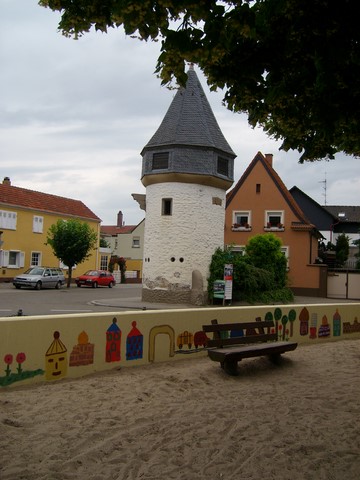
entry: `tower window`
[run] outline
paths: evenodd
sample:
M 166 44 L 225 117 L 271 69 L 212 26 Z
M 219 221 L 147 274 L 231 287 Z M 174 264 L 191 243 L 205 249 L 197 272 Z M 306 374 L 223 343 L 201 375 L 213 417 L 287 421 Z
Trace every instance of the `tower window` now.
M 152 163 L 152 170 L 159 170 L 168 169 L 169 165 L 169 152 L 161 152 L 159 153 L 155 153 L 153 154 Z
M 229 160 L 223 157 L 218 157 L 217 164 L 217 173 L 218 173 L 227 177 L 230 175 L 228 175 L 229 167 Z
M 172 214 L 172 199 L 168 198 L 164 198 L 163 200 L 162 198 L 162 215 L 171 216 Z

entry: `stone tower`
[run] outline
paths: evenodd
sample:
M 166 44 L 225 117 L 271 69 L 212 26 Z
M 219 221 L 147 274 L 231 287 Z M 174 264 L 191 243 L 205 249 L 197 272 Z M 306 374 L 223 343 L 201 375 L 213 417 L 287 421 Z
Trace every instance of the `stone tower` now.
M 195 71 L 191 65 L 188 74 L 187 86 L 178 90 L 159 128 L 141 152 L 142 158 L 142 182 L 146 189 L 146 205 L 142 301 L 176 303 L 188 303 L 199 305 L 206 303 L 207 280 L 211 258 L 216 248 L 224 246 L 224 227 L 226 191 L 233 183 L 234 160 L 236 156 L 221 132 Z

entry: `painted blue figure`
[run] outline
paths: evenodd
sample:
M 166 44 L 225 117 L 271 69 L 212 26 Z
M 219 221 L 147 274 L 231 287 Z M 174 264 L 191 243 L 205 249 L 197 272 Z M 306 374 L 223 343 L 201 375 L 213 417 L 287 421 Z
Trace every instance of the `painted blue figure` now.
M 132 324 L 132 328 L 127 337 L 126 346 L 126 359 L 130 360 L 143 359 L 143 336 L 136 326 L 136 320 Z

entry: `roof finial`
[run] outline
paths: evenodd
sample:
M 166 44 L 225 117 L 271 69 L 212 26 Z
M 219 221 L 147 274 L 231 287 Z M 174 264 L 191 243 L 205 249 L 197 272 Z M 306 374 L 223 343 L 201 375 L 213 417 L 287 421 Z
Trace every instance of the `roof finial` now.
M 189 70 L 194 70 L 194 63 L 189 63 Z

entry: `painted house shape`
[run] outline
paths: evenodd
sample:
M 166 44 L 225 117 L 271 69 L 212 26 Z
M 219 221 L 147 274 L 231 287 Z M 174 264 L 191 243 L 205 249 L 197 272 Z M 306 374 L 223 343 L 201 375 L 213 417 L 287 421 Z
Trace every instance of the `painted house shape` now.
M 117 324 L 117 320 L 114 316 L 112 323 L 108 329 L 106 333 L 106 362 L 117 362 L 121 360 L 121 331 Z
M 263 155 L 259 151 L 235 186 L 227 195 L 225 222 L 225 244 L 242 254 L 249 238 L 255 235 L 270 232 L 279 237 L 282 242 L 282 250 L 288 261 L 288 270 L 289 286 L 296 295 L 302 295 L 326 297 L 327 279 L 326 268 L 316 263 L 318 252 L 318 240 L 321 236 L 317 229 L 307 218 L 287 189 L 279 176 L 273 168 L 273 156 L 269 154 Z
M 136 320 L 132 324 L 132 328 L 127 337 L 126 346 L 126 360 L 134 360 L 143 358 L 143 336 L 136 326 Z
M 93 364 L 94 356 L 94 351 L 95 345 L 90 343 L 89 342 L 88 334 L 83 330 L 78 337 L 78 344 L 74 346 L 70 355 L 69 366 L 82 366 L 86 365 Z

